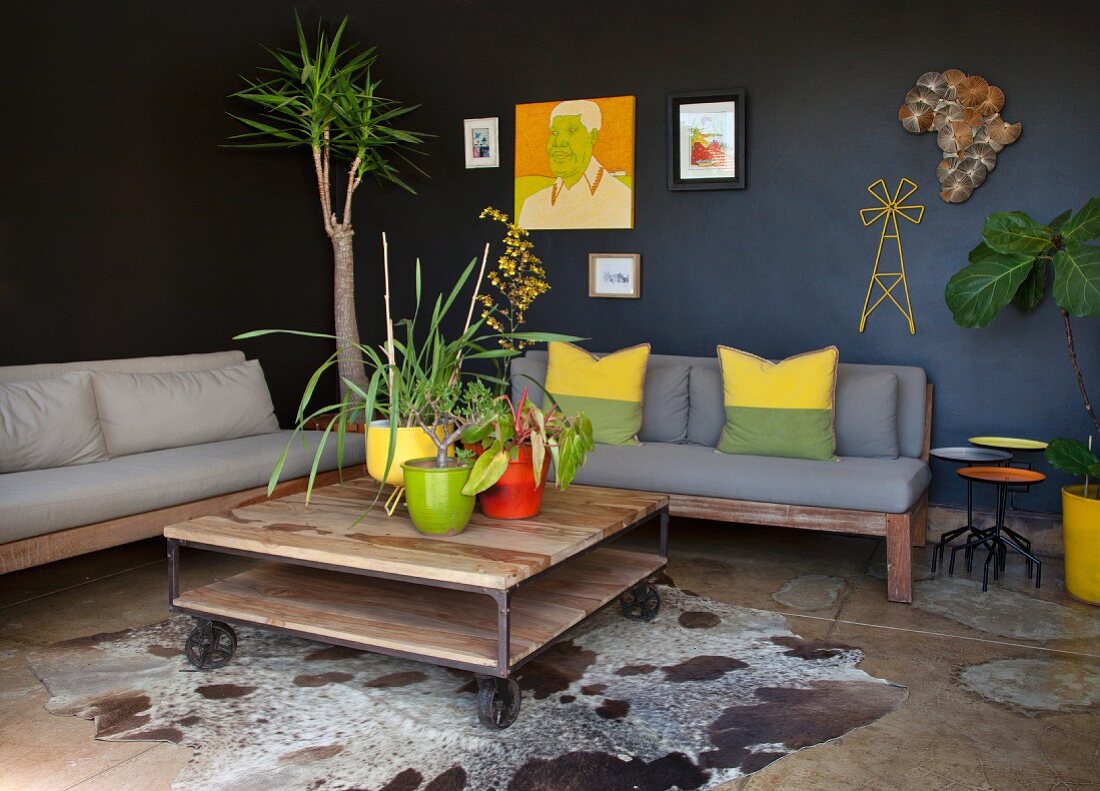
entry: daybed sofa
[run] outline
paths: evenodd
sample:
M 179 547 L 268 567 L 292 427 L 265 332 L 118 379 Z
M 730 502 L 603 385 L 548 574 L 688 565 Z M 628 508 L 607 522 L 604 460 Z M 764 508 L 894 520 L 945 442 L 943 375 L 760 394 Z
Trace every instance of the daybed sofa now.
M 280 430 L 261 368 L 238 351 L 216 353 L 58 364 L 0 367 L 0 574 L 160 534 L 166 525 L 264 500 L 269 475 L 293 432 Z M 306 440 L 292 443 L 274 498 L 304 490 L 319 432 L 305 432 Z M 335 442 L 327 444 L 315 485 L 337 481 Z M 365 453 L 362 443 L 348 442 L 343 462 L 350 476 L 361 474 Z
M 911 544 L 921 546 L 925 540 L 928 487 L 931 477 L 928 465 L 932 391 L 922 368 L 905 366 L 840 364 L 837 378 L 835 420 L 838 461 L 822 461 L 722 454 L 714 450 L 725 421 L 722 381 L 718 358 L 651 355 L 647 366 L 639 446 L 598 445 L 577 477 L 576 483 L 670 493 L 672 516 L 678 516 L 886 537 L 888 561 L 888 596 L 891 601 L 912 602 Z M 542 403 L 548 353 L 533 350 L 511 362 L 512 387 L 516 395 L 526 386 L 536 403 Z

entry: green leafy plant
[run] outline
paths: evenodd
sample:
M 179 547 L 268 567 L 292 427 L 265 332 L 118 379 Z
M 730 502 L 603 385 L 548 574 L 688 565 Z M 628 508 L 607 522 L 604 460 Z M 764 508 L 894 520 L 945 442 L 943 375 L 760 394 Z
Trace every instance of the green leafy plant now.
M 591 420 L 584 413 L 568 416 L 555 404 L 545 413 L 528 398 L 526 387 L 515 405 L 507 395 L 501 395 L 482 408 L 482 416 L 467 427 L 461 436 L 463 443 L 481 445 L 483 450 L 476 460 L 463 493 L 471 495 L 487 490 L 503 476 L 510 462 L 518 459 L 522 447 L 530 445 L 535 486 L 541 482 L 547 452 L 551 456 L 556 472 L 556 481 L 559 488 L 566 489 L 584 463 L 588 452 L 594 448 Z
M 1085 244 L 1100 236 L 1100 197 L 1093 197 L 1079 212 L 1066 211 L 1044 226 L 1023 211 L 990 214 L 983 229 L 983 241 L 969 253 L 969 264 L 951 277 L 945 289 L 945 298 L 956 322 L 963 327 L 984 327 L 1011 303 L 1029 313 L 1042 302 L 1047 289 L 1048 269 L 1053 269 L 1052 296 L 1062 315 L 1070 363 L 1094 430 L 1100 437 L 1100 421 L 1092 405 L 1078 362 L 1071 317 L 1100 317 L 1100 246 Z M 1097 459 L 1082 442 L 1070 439 L 1057 439 L 1048 447 L 1047 458 L 1053 466 L 1076 475 L 1095 475 Z
M 396 158 L 422 173 L 405 155 L 427 135 L 396 128 L 393 121 L 417 108 L 378 95 L 380 82 L 371 75 L 376 58 L 375 49 L 342 48 L 342 39 L 349 19 L 345 17 L 331 38 L 319 25 L 313 45 L 307 41 L 299 18 L 295 15 L 298 50 L 267 50 L 275 63 L 261 69 L 261 79 L 244 79 L 246 87 L 231 96 L 255 108 L 255 115 L 229 114 L 250 130 L 232 137 L 233 146 L 247 148 L 307 148 L 311 151 L 324 227 L 332 245 L 334 257 L 335 337 L 339 352 L 340 390 L 346 396 L 348 381 L 364 391 L 369 385 L 366 370 L 355 350 L 360 342 L 355 307 L 352 210 L 353 196 L 366 174 L 413 192 L 392 160 Z M 334 193 L 343 181 L 343 205 L 340 217 L 334 210 Z M 333 160 L 347 161 L 346 178 L 334 172 Z

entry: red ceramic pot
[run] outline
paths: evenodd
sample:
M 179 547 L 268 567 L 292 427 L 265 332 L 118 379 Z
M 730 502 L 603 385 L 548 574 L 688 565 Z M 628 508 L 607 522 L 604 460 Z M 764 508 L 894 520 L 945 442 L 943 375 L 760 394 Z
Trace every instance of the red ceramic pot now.
M 520 519 L 533 517 L 539 513 L 550 464 L 549 456 L 545 460 L 539 485 L 535 486 L 531 447 L 522 445 L 519 449 L 519 458 L 510 462 L 502 477 L 491 487 L 478 495 L 482 511 L 488 517 L 498 519 Z

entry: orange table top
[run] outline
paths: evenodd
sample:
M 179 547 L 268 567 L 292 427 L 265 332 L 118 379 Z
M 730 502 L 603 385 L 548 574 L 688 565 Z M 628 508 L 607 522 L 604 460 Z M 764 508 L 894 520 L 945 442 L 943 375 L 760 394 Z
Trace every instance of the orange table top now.
M 964 467 L 957 470 L 957 474 L 963 478 L 981 482 L 1001 484 L 1034 484 L 1044 481 L 1047 477 L 1042 473 L 1032 470 L 1008 467 Z

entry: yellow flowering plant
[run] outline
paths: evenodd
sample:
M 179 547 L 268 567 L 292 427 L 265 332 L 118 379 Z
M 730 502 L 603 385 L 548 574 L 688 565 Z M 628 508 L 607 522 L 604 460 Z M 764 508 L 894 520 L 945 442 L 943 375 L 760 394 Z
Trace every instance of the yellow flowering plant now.
M 487 282 L 500 293 L 500 302 L 490 294 L 480 294 L 477 299 L 483 307 L 482 316 L 487 325 L 502 335 L 497 341 L 504 349 L 524 350 L 532 342 L 512 337 L 525 322 L 527 312 L 537 297 L 550 289 L 541 260 L 533 253 L 534 244 L 529 238 L 529 232 L 511 220 L 508 215 L 492 207 L 488 207 L 479 214 L 481 219 L 488 218 L 498 221 L 508 228 L 503 240 L 504 252 L 497 260 L 497 266 L 486 275 Z

